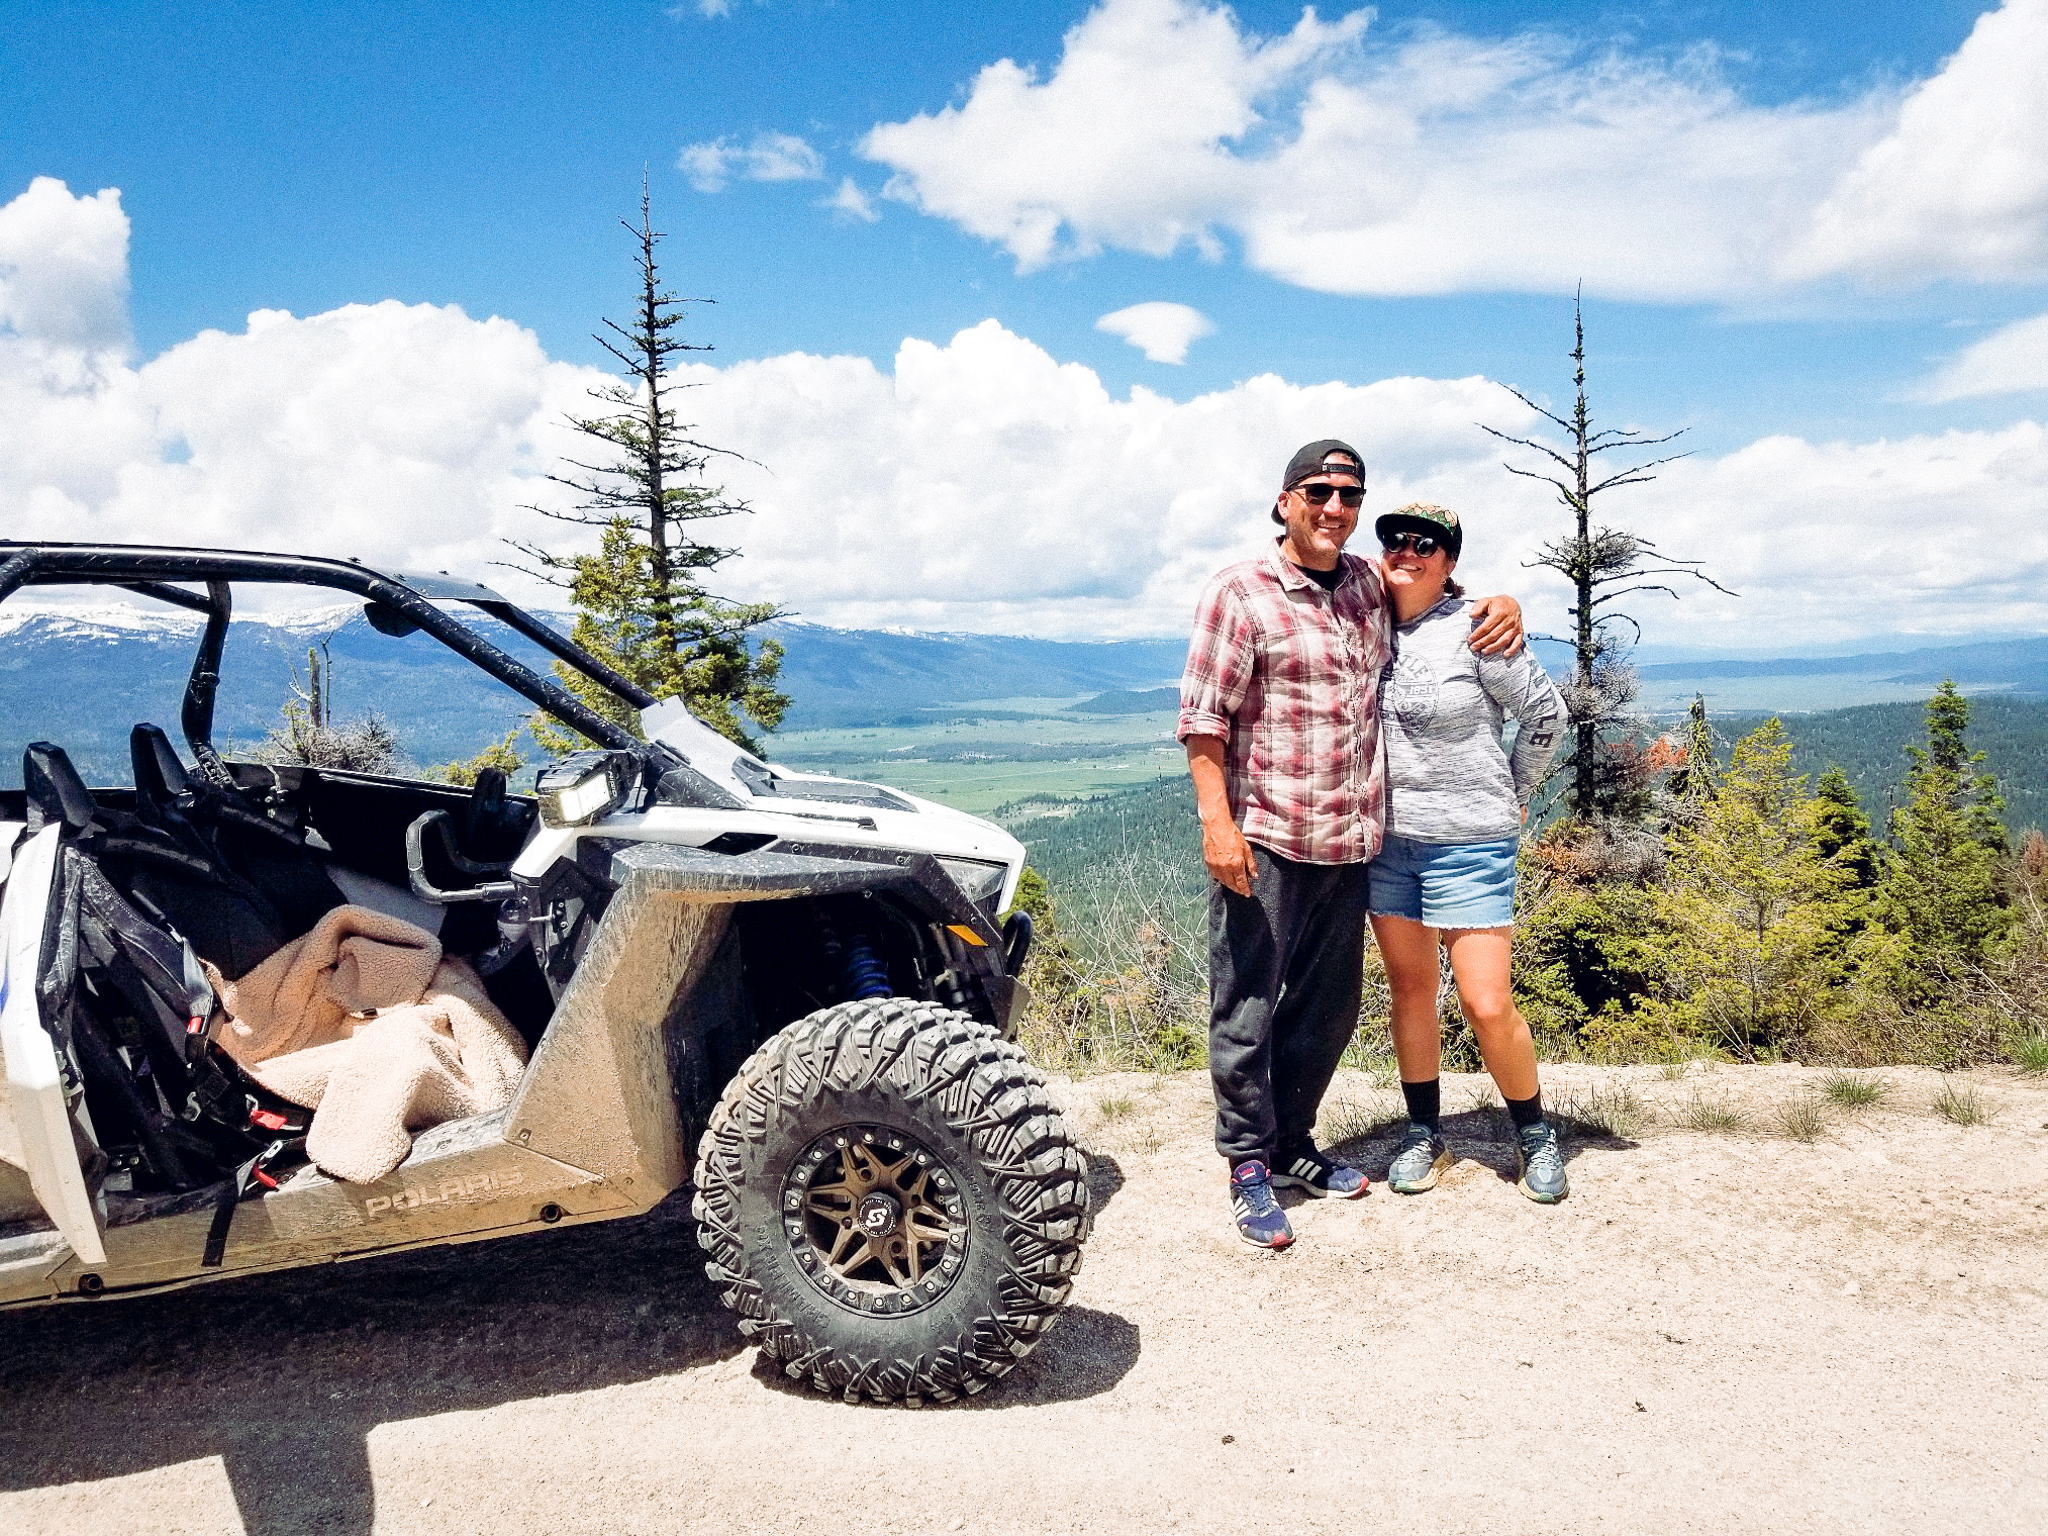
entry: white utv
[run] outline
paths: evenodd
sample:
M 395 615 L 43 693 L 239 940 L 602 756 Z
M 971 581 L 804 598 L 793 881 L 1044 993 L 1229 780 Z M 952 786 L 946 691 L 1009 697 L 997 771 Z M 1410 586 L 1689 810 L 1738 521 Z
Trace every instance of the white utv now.
M 108 585 L 205 616 L 181 712 L 183 754 L 154 723 L 134 724 L 132 783 L 87 788 L 56 743 L 29 748 L 21 789 L 0 791 L 0 1007 L 0 1305 L 87 1304 L 214 1279 L 635 1215 L 690 1181 L 707 1270 L 745 1333 L 793 1377 L 849 1399 L 917 1403 L 977 1393 L 1030 1351 L 1066 1302 L 1090 1220 L 1083 1158 L 1015 1037 L 1031 926 L 1020 913 L 997 923 L 1020 879 L 1023 848 L 997 827 L 886 787 L 786 771 L 738 749 L 673 700 L 658 701 L 487 587 L 378 572 L 353 562 L 225 551 L 0 542 L 0 602 L 27 586 Z M 202 960 L 235 978 L 345 901 L 421 922 L 469 964 L 531 1051 L 514 1096 L 497 1111 L 420 1128 L 397 1170 L 369 1184 L 331 1178 L 304 1156 L 309 1110 L 268 1093 L 217 1044 L 222 1010 Z M 234 587 L 254 582 L 324 588 L 360 599 L 377 631 L 438 641 L 597 745 L 545 768 L 529 798 L 487 772 L 473 789 L 328 769 L 225 761 L 210 738 Z M 643 740 L 459 620 L 452 604 L 477 609 L 639 709 Z

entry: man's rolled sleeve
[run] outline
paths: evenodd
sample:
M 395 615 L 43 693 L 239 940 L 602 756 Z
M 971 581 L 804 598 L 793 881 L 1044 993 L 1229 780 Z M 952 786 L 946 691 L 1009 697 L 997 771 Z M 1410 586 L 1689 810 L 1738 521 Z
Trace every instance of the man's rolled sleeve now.
M 1235 715 L 1243 703 L 1252 680 L 1256 657 L 1254 626 L 1242 598 L 1221 581 L 1211 582 L 1198 604 L 1181 691 L 1181 704 L 1176 736 L 1181 742 L 1196 734 L 1229 740 Z

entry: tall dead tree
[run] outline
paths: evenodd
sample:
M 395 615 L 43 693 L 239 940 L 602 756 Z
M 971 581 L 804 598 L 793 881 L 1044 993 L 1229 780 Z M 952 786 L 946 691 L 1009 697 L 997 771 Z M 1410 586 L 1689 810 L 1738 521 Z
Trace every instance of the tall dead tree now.
M 1641 630 L 1633 616 L 1607 606 L 1630 594 L 1655 591 L 1677 598 L 1676 589 L 1653 578 L 1686 575 L 1727 594 L 1728 590 L 1698 569 L 1703 562 L 1665 555 L 1650 537 L 1594 521 L 1594 499 L 1606 492 L 1655 479 L 1652 471 L 1687 454 L 1656 457 L 1610 473 L 1597 467 L 1601 454 L 1636 455 L 1675 440 L 1684 430 L 1652 438 L 1632 429 L 1595 429 L 1587 395 L 1582 298 L 1575 297 L 1574 406 L 1569 418 L 1554 413 L 1511 385 L 1501 386 L 1568 435 L 1568 445 L 1561 450 L 1534 438 L 1515 436 L 1481 424 L 1482 430 L 1505 442 L 1543 454 L 1562 474 L 1503 464 L 1511 473 L 1551 484 L 1573 520 L 1570 534 L 1543 545 L 1529 566 L 1554 569 L 1573 584 L 1574 674 L 1562 690 L 1572 718 L 1573 748 L 1562 769 L 1570 774 L 1565 801 L 1572 816 L 1588 821 L 1628 818 L 1645 792 L 1633 753 L 1614 750 L 1615 739 L 1638 724 L 1630 708 L 1637 695 L 1636 676 L 1626 654 Z M 1622 623 L 1635 633 L 1626 644 L 1610 630 Z
M 772 640 L 750 648 L 747 633 L 781 614 L 773 603 L 732 603 L 712 595 L 703 584 L 707 574 L 738 551 L 694 538 L 695 524 L 750 510 L 702 478 L 714 458 L 728 453 L 694 439 L 673 405 L 676 355 L 710 348 L 685 342 L 678 333 L 688 302 L 662 288 L 655 252 L 663 233 L 652 230 L 648 191 L 644 179 L 640 225 L 620 221 L 638 242 L 637 283 L 630 325 L 603 319 L 607 332 L 594 337 L 628 374 L 589 392 L 606 411 L 569 420 L 573 429 L 611 450 L 595 464 L 569 460 L 571 472 L 548 477 L 582 498 L 570 509 L 532 507 L 547 518 L 600 531 L 597 553 L 560 554 L 529 544 L 515 544 L 545 578 L 567 587 L 578 611 L 575 640 L 658 698 L 681 697 L 700 718 L 745 747 L 756 749 L 745 722 L 773 730 L 791 703 L 776 686 L 783 648 Z M 623 701 L 558 662 L 562 682 L 594 708 L 637 732 L 637 714 Z M 549 747 L 567 745 L 551 727 L 537 724 L 534 731 Z

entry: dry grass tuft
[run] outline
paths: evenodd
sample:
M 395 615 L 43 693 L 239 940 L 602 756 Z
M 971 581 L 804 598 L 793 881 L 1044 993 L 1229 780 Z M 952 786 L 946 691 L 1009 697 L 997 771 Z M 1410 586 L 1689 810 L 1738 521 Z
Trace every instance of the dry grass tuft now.
M 1803 1093 L 1778 1105 L 1772 1117 L 1772 1127 L 1777 1133 L 1794 1140 L 1806 1143 L 1816 1141 L 1826 1128 L 1826 1118 L 1820 1100 L 1809 1094 Z
M 1872 1107 L 1884 1103 L 1891 1095 L 1891 1083 L 1884 1078 L 1848 1071 L 1830 1071 L 1821 1078 L 1822 1091 L 1830 1102 L 1842 1108 L 1857 1109 Z
M 1398 1064 L 1383 1036 L 1375 1042 L 1369 1042 L 1366 1034 L 1362 1033 L 1352 1038 L 1341 1059 L 1342 1066 L 1364 1073 L 1375 1090 L 1385 1091 L 1394 1088 L 1398 1080 Z
M 1994 1113 L 1977 1089 L 1967 1084 L 1960 1084 L 1951 1079 L 1943 1082 L 1933 1101 L 1933 1107 L 1938 1114 L 1957 1126 L 1973 1126 L 1987 1123 Z
M 1167 1143 L 1167 1132 L 1155 1122 L 1147 1121 L 1142 1126 L 1134 1127 L 1127 1144 L 1134 1151 L 1142 1155 L 1150 1155 L 1157 1152 Z
M 1127 1094 L 1104 1094 L 1097 1099 L 1097 1108 L 1106 1122 L 1113 1122 L 1127 1118 L 1136 1111 L 1136 1101 Z
M 1558 1107 L 1557 1118 L 1562 1121 L 1565 1134 L 1578 1137 L 1597 1136 L 1629 1139 L 1648 1121 L 1649 1109 L 1639 1095 L 1624 1082 L 1607 1082 L 1572 1091 Z
M 1503 1107 L 1493 1085 L 1481 1083 L 1468 1089 L 1467 1098 L 1467 1108 L 1478 1113 Z
M 1336 1145 L 1369 1141 L 1394 1136 L 1407 1122 L 1405 1105 L 1383 1093 L 1376 1093 L 1367 1099 L 1347 1096 L 1326 1100 L 1320 1116 L 1319 1135 L 1326 1145 Z
M 1732 1134 L 1748 1129 L 1748 1119 L 1741 1109 L 1723 1097 L 1709 1097 L 1696 1090 L 1679 1112 L 1678 1123 L 1685 1129 L 1707 1133 Z

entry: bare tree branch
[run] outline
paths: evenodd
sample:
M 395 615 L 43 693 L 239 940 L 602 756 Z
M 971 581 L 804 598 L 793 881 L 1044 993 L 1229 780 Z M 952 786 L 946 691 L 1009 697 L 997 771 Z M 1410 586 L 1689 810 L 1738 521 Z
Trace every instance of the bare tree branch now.
M 1478 424 L 1496 439 L 1542 456 L 1566 476 L 1503 462 L 1509 473 L 1550 485 L 1572 517 L 1573 533 L 1542 546 L 1523 568 L 1555 570 L 1572 585 L 1574 671 L 1564 689 L 1572 722 L 1573 747 L 1560 771 L 1571 776 L 1564 796 L 1575 817 L 1609 818 L 1634 791 L 1621 784 L 1620 760 L 1604 741 L 1633 724 L 1634 675 L 1610 626 L 1627 623 L 1639 644 L 1641 627 L 1631 615 L 1608 607 L 1625 597 L 1653 592 L 1679 598 L 1676 588 L 1647 578 L 1685 575 L 1730 595 L 1736 595 L 1697 568 L 1702 562 L 1664 554 L 1652 540 L 1623 529 L 1592 525 L 1593 501 L 1604 493 L 1652 481 L 1657 470 L 1690 454 L 1685 452 L 1657 457 L 1597 478 L 1590 471 L 1597 456 L 1617 450 L 1635 453 L 1672 442 L 1687 429 L 1654 436 L 1633 428 L 1595 428 L 1587 394 L 1583 306 L 1574 300 L 1573 403 L 1569 416 L 1550 410 L 1513 384 L 1500 386 L 1530 410 L 1568 435 L 1565 448 Z
M 1479 423 L 1482 430 L 1505 442 L 1543 453 L 1568 472 L 1572 472 L 1576 469 L 1574 463 L 1537 440 L 1522 438 L 1503 433 Z

